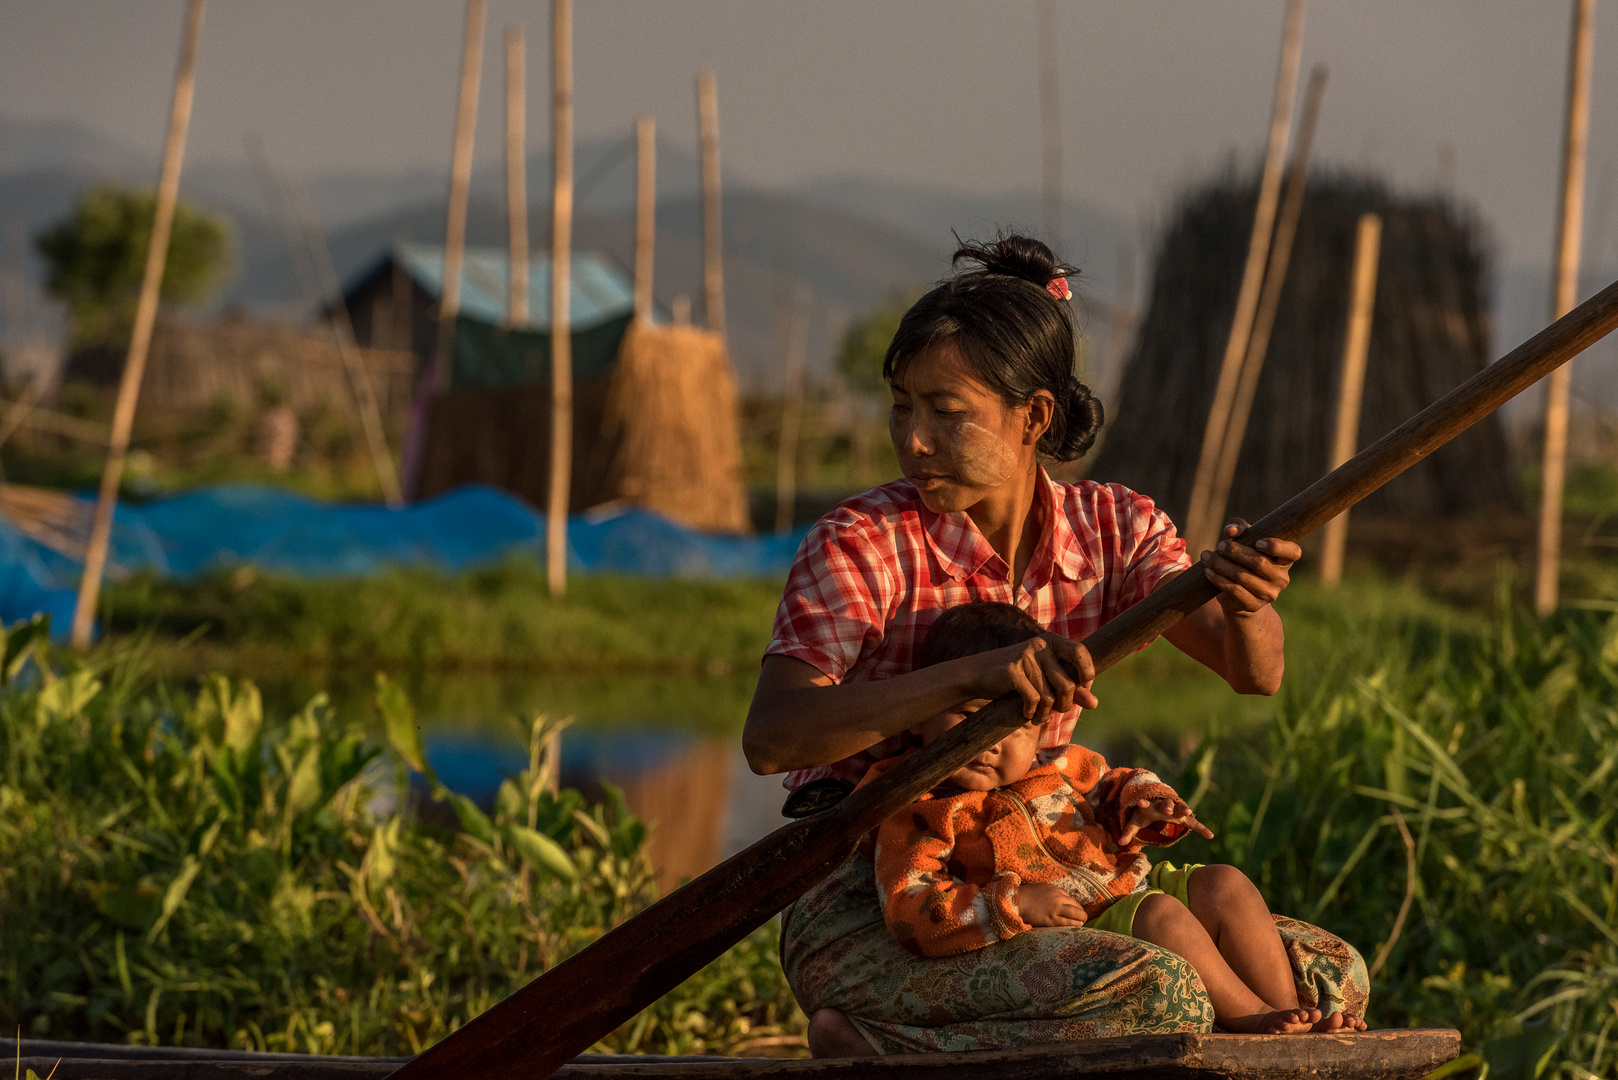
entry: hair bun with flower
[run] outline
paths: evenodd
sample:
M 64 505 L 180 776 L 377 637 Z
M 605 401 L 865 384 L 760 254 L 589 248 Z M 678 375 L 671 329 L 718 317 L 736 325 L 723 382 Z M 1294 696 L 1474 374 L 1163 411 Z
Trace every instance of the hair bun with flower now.
M 1047 292 L 1058 300 L 1067 301 L 1071 299 L 1072 295 L 1067 276 L 1058 276 L 1050 280 L 1046 286 Z

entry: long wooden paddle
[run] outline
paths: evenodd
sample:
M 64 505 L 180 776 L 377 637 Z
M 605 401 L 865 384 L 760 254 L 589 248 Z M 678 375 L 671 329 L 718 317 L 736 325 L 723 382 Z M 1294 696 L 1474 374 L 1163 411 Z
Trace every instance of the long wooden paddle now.
M 455 1075 L 490 1080 L 545 1077 L 673 988 L 805 892 L 851 852 L 859 838 L 1024 722 L 1019 699 L 1010 694 L 995 701 L 880 779 L 861 788 L 827 811 L 785 826 L 633 917 L 392 1073 L 396 1080 Z M 1246 535 L 1297 540 L 1356 503 L 1618 326 L 1618 289 L 1616 282 L 1253 525 Z M 1198 564 L 1083 640 L 1099 673 L 1217 595 Z

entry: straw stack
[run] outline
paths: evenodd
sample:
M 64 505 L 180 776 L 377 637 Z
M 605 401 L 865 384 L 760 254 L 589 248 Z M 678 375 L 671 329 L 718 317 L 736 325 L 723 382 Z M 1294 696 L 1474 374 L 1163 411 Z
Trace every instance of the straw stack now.
M 721 335 L 689 326 L 652 326 L 636 321 L 626 333 L 608 390 L 600 442 L 611 457 L 606 489 L 616 499 L 648 509 L 698 529 L 739 533 L 748 529 L 747 503 L 742 481 L 738 391 Z

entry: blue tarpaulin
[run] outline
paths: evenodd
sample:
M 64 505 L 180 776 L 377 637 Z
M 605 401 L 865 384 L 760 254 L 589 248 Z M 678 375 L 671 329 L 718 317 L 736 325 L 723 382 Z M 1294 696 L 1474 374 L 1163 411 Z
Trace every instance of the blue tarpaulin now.
M 361 576 L 400 566 L 430 566 L 454 572 L 509 556 L 543 557 L 545 516 L 507 493 L 485 486 L 467 486 L 395 511 L 378 505 L 327 503 L 278 488 L 254 485 L 220 485 L 141 504 L 120 503 L 115 518 L 110 559 L 120 570 L 183 579 L 238 565 L 304 577 Z M 633 510 L 606 517 L 580 516 L 568 520 L 569 567 L 572 572 L 696 578 L 779 577 L 785 575 L 803 535 L 719 536 L 694 531 L 654 514 Z M 7 623 L 47 610 L 59 635 L 69 626 L 81 565 L 25 536 L 0 518 L 0 619 Z

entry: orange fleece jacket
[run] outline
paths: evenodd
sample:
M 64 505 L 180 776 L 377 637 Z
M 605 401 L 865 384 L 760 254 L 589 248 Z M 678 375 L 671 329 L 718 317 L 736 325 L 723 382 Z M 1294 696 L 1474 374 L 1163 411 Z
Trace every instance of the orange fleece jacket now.
M 900 943 L 923 956 L 943 957 L 983 947 L 1031 929 L 1018 913 L 1017 890 L 1022 881 L 1052 883 L 1073 896 L 1091 918 L 1141 885 L 1151 868 L 1142 845 L 1168 846 L 1189 831 L 1187 826 L 1161 822 L 1142 830 L 1128 846 L 1116 842 L 1131 809 L 1140 798 L 1177 797 L 1155 774 L 1143 769 L 1109 768 L 1101 755 L 1074 744 L 1062 755 L 1033 769 L 1023 779 L 991 791 L 961 791 L 946 783 L 891 817 L 877 830 L 875 868 L 887 926 Z M 903 755 L 873 764 L 862 785 L 903 761 Z

